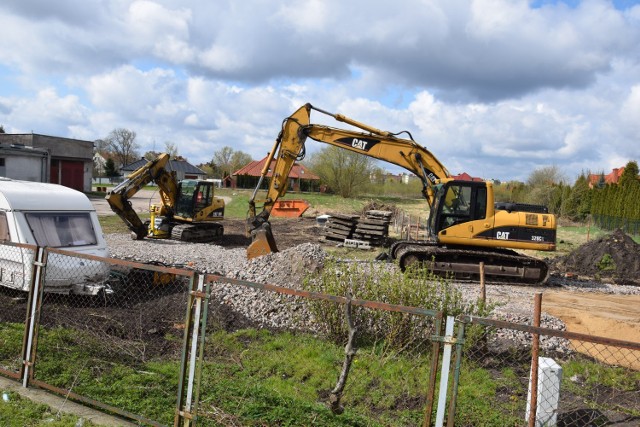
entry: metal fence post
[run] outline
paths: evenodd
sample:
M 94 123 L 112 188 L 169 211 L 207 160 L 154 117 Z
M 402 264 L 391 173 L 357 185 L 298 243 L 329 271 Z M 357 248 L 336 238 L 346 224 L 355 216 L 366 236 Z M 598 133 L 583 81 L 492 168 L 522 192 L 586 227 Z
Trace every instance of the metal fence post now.
M 190 407 L 186 404 L 185 389 L 184 391 L 185 383 L 188 383 L 187 369 L 189 365 L 188 359 L 190 353 L 189 349 L 192 344 L 190 331 L 194 328 L 194 322 L 199 322 L 200 319 L 196 316 L 193 309 L 196 302 L 199 287 L 202 286 L 203 276 L 197 276 L 197 282 L 195 276 L 190 279 L 190 291 L 187 305 L 181 358 L 180 367 L 177 399 L 176 404 L 176 412 L 174 420 L 174 427 L 181 426 L 180 422 L 186 419 L 188 423 L 191 418 Z
M 33 371 L 29 369 L 33 365 L 35 358 L 35 353 L 40 314 L 40 310 L 42 303 L 42 293 L 47 255 L 43 247 L 38 247 L 36 254 L 29 293 L 28 307 L 26 320 L 27 326 L 27 333 L 23 341 L 23 364 L 20 372 L 23 383 L 23 387 L 28 387 L 29 380 L 33 374 Z
M 447 316 L 444 339 L 445 341 L 441 371 L 440 382 L 440 387 L 438 397 L 438 402 L 435 425 L 439 427 L 443 425 L 444 421 L 449 374 L 452 346 L 452 338 L 455 320 L 453 316 Z
M 431 424 L 435 391 L 439 361 L 439 356 L 441 345 L 441 334 L 442 328 L 443 312 L 438 312 L 435 318 L 435 330 L 432 339 L 431 364 L 429 381 L 426 399 L 426 403 L 424 413 L 423 427 L 429 427 Z
M 455 365 L 451 396 L 448 412 L 447 427 L 454 427 L 455 409 L 457 401 L 457 396 L 458 390 L 463 348 L 464 343 L 465 325 L 464 321 L 460 321 L 456 340 L 455 344 L 456 346 Z

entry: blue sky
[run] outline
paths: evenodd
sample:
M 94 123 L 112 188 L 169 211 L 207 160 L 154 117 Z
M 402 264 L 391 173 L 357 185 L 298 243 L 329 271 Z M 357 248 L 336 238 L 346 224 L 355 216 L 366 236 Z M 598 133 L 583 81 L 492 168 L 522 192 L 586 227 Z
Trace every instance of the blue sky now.
M 261 159 L 271 147 L 283 119 L 306 102 L 391 132 L 409 130 L 416 140 L 434 153 L 454 173 L 466 172 L 485 178 L 525 180 L 537 167 L 559 166 L 571 183 L 583 171 L 603 172 L 640 158 L 640 5 L 630 1 L 403 0 L 394 2 L 319 0 L 252 0 L 238 1 L 118 0 L 55 1 L 3 0 L 0 4 L 0 122 L 8 133 L 31 132 L 90 140 L 104 138 L 112 129 L 122 127 L 135 131 L 142 152 L 162 149 L 167 142 L 177 145 L 179 153 L 195 164 L 210 160 L 214 152 L 227 145 Z M 322 145 L 310 141 L 307 152 L 313 155 Z M 324 117 L 312 116 L 312 120 L 327 121 Z

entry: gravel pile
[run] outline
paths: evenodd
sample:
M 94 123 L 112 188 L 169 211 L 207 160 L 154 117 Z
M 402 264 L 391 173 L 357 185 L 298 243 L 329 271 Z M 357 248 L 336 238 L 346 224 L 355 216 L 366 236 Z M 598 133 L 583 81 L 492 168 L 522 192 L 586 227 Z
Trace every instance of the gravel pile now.
M 304 276 L 321 268 L 327 255 L 325 251 L 317 244 L 306 243 L 286 250 L 250 260 L 246 260 L 246 250 L 242 248 L 228 249 L 215 245 L 202 243 L 187 243 L 169 240 L 149 240 L 135 241 L 123 234 L 110 234 L 105 236 L 112 257 L 137 262 L 157 262 L 172 266 L 190 268 L 203 273 L 216 274 L 230 278 L 259 283 L 267 283 L 283 287 L 300 289 Z M 233 319 L 225 319 L 227 323 L 236 323 L 236 327 L 254 326 L 278 329 L 291 328 L 310 330 L 315 330 L 312 319 L 305 307 L 305 302 L 301 299 L 227 283 L 214 283 L 212 291 L 212 304 L 214 311 L 221 310 Z
M 139 262 L 158 262 L 177 267 L 185 266 L 204 273 L 210 273 L 251 282 L 266 283 L 300 290 L 305 275 L 321 269 L 328 255 L 318 244 L 305 243 L 283 251 L 247 261 L 245 248 L 227 249 L 213 244 L 187 243 L 168 240 L 155 240 L 133 241 L 125 234 L 108 234 L 106 238 L 112 257 Z M 314 322 L 302 299 L 226 283 L 215 283 L 212 302 L 215 310 L 219 310 L 237 327 L 253 326 L 279 329 L 292 328 L 315 331 Z M 486 285 L 488 303 L 496 305 L 491 316 L 501 320 L 530 325 L 535 293 L 550 289 L 545 287 L 498 285 Z M 552 285 L 575 291 L 640 294 L 640 288 L 585 281 L 581 282 L 564 282 L 562 278 L 552 278 Z M 509 330 L 498 330 L 494 337 L 497 343 L 515 342 L 519 345 L 530 345 L 530 334 Z M 568 341 L 556 338 L 543 337 L 540 344 L 545 351 L 568 352 Z M 474 301 L 480 296 L 480 287 L 476 284 L 456 284 L 466 301 Z M 560 319 L 543 314 L 541 326 L 565 331 L 565 325 Z

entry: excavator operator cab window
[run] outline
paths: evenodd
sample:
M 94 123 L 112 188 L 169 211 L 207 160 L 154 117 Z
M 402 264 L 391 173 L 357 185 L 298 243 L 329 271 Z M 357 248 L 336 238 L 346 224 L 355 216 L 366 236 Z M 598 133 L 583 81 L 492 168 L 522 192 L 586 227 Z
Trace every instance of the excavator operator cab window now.
M 177 215 L 185 218 L 189 218 L 193 216 L 194 208 L 194 198 L 196 190 L 197 181 L 191 180 L 182 180 L 179 185 L 179 194 L 178 199 L 176 205 L 176 213 Z
M 194 215 L 198 212 L 211 205 L 213 197 L 213 183 L 207 182 L 200 182 L 196 189 L 194 201 Z
M 486 185 L 471 182 L 467 183 L 460 183 L 456 182 L 447 185 L 443 192 L 439 193 L 441 198 L 439 219 L 436 232 L 447 228 L 453 225 L 484 218 L 486 214 L 486 204 L 487 198 Z

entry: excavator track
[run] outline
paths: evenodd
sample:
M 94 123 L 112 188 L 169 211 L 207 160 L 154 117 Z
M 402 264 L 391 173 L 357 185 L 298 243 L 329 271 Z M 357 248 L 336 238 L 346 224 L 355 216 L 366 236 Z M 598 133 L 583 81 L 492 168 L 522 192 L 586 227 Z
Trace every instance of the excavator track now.
M 205 224 L 179 224 L 174 226 L 171 231 L 171 239 L 191 243 L 204 243 L 213 241 L 220 237 L 224 234 L 224 228 L 222 224 L 212 223 L 207 223 Z
M 449 248 L 438 246 L 432 242 L 403 241 L 395 243 L 390 250 L 391 257 L 397 260 L 403 271 L 411 265 L 420 263 L 438 275 L 452 277 L 457 280 L 470 281 L 477 281 L 480 277 L 479 263 L 484 261 L 484 270 L 485 278 L 488 282 L 509 283 L 517 283 L 530 285 L 543 284 L 547 280 L 549 272 L 547 264 L 543 261 L 506 249 Z

